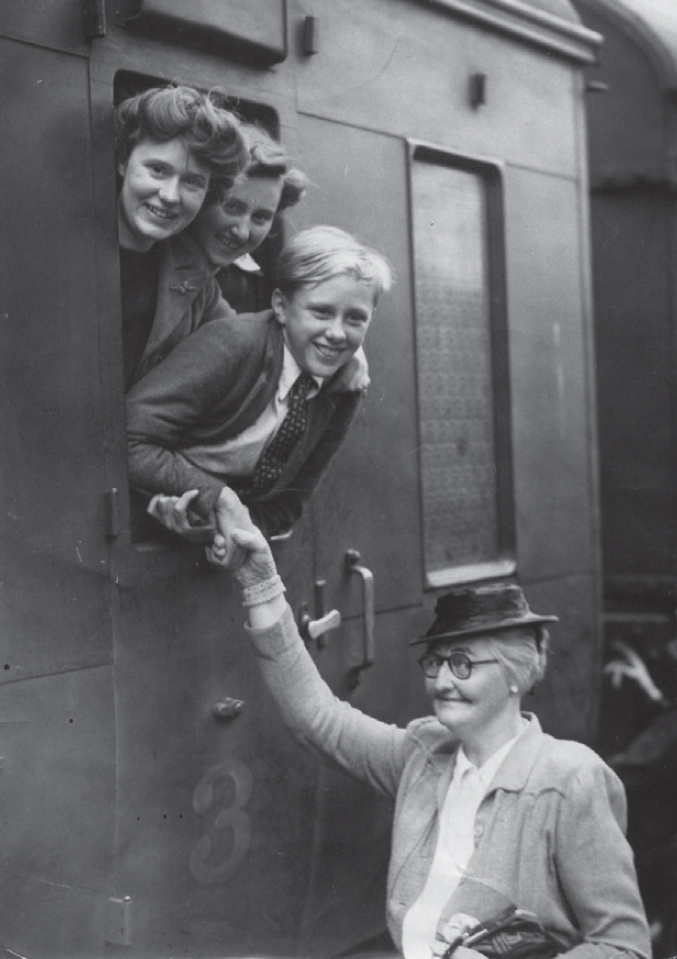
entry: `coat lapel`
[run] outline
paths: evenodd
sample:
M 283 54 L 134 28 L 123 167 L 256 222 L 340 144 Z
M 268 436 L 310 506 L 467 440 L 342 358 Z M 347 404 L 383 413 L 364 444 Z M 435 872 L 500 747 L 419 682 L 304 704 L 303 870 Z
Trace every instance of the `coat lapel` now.
M 487 790 L 487 796 L 499 789 L 510 791 L 519 791 L 524 788 L 533 767 L 537 760 L 543 743 L 541 726 L 536 716 L 530 713 L 523 713 L 529 724 L 512 748 L 505 759 L 496 772 Z
M 283 340 L 281 328 L 273 318 L 272 311 L 266 311 L 269 315 L 261 367 L 254 381 L 240 397 L 229 396 L 227 406 L 228 410 L 233 410 L 233 414 L 224 427 L 224 435 L 228 438 L 234 437 L 244 430 L 252 426 L 263 413 L 274 396 L 281 374 L 283 362 Z M 235 390 L 239 388 L 240 384 L 235 383 Z
M 166 348 L 168 341 L 178 342 L 191 332 L 192 306 L 195 299 L 212 275 L 197 244 L 189 236 L 182 234 L 163 243 L 155 316 L 153 324 L 140 366 L 144 366 L 150 357 L 160 352 L 169 352 Z
M 392 884 L 396 881 L 407 863 L 411 860 L 413 864 L 410 870 L 417 894 L 422 890 L 431 863 L 422 856 L 422 843 L 432 856 L 436 844 L 439 826 L 439 814 L 454 771 L 457 744 L 448 738 L 444 738 L 421 758 L 421 764 L 416 775 L 406 786 L 405 795 L 398 797 L 398 808 L 395 825 L 397 838 L 393 843 L 390 873 Z

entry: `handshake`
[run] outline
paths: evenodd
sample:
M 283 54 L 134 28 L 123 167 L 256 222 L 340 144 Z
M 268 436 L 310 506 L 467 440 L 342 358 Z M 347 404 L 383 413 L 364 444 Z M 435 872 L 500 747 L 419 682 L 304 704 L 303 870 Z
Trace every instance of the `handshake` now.
M 207 558 L 211 563 L 229 571 L 238 582 L 242 590 L 242 602 L 245 607 L 262 605 L 285 592 L 284 587 L 278 574 L 268 542 L 252 521 L 248 511 L 235 492 L 225 486 L 215 507 L 213 524 L 194 527 L 191 521 L 189 505 L 199 491 L 191 490 L 179 497 L 171 496 L 155 496 L 149 505 L 148 512 L 169 528 L 189 539 L 189 530 L 195 530 L 196 536 L 208 534 L 205 549 Z M 194 542 L 201 541 L 195 537 Z

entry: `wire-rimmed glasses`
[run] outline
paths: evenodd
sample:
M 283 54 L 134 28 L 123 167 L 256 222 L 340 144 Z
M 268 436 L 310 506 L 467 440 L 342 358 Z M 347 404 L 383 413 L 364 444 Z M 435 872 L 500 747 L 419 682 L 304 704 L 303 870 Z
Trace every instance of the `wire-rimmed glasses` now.
M 428 651 L 421 656 L 418 661 L 426 677 L 430 679 L 436 679 L 443 664 L 447 664 L 454 677 L 461 680 L 469 679 L 475 666 L 499 662 L 498 659 L 473 660 L 465 653 L 458 651 L 453 652 L 445 657 L 433 651 Z

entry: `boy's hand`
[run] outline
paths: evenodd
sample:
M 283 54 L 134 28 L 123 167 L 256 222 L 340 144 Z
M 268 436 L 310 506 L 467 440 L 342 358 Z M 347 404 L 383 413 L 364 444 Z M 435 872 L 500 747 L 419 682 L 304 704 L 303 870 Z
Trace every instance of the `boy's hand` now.
M 338 371 L 330 388 L 331 393 L 340 392 L 365 391 L 370 384 L 368 361 L 362 347 L 360 347 L 347 363 Z
M 216 527 L 214 523 L 205 522 L 196 514 L 189 511 L 189 505 L 200 492 L 196 489 L 188 491 L 179 497 L 161 494 L 154 495 L 147 508 L 148 513 L 165 527 L 185 540 L 190 542 L 199 544 L 210 543 L 213 539 Z

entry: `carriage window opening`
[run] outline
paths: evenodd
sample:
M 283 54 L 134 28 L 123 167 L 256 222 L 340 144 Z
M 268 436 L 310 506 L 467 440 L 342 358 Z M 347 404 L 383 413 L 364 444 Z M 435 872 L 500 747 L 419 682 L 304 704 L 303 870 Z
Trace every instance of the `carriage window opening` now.
M 145 358 L 158 322 L 167 317 L 158 314 L 161 298 L 160 281 L 183 248 L 168 253 L 170 240 L 160 238 L 146 251 L 125 248 L 124 242 L 120 244 L 119 262 L 121 317 L 122 375 L 119 386 L 126 392 L 134 382 L 143 377 L 144 363 L 151 368 Z M 155 519 L 147 515 L 146 508 L 149 497 L 129 486 L 129 520 L 131 537 L 136 549 L 145 552 L 185 546 L 187 542 L 167 530 Z M 258 284 L 255 291 L 259 300 L 269 299 L 268 288 L 273 266 L 282 241 L 282 223 L 276 219 L 269 234 L 256 252 L 256 261 L 262 272 L 261 278 L 255 277 L 253 260 L 250 271 L 253 278 L 244 292 L 231 281 L 228 286 L 228 271 L 223 269 L 215 277 L 224 295 L 232 286 L 234 291 L 229 301 L 238 312 L 244 311 L 234 297 L 254 296 L 249 290 L 256 278 Z M 244 121 L 262 127 L 274 139 L 279 138 L 279 122 L 277 114 L 270 106 L 229 96 L 224 105 Z M 153 87 L 166 85 L 166 81 L 151 76 L 121 71 L 115 78 L 114 106 Z M 168 350 L 179 341 L 178 335 L 193 322 L 188 298 L 182 299 L 181 283 L 177 280 L 171 288 L 177 295 L 163 298 L 185 309 L 186 316 L 179 310 L 176 317 L 169 316 L 176 325 L 176 333 L 167 338 Z M 265 304 L 259 305 L 249 306 L 250 310 L 263 309 Z M 123 184 L 119 173 L 117 180 L 118 193 Z M 198 307 L 203 302 L 198 297 Z
M 429 588 L 511 573 L 514 569 L 507 357 L 504 310 L 502 248 L 496 243 L 501 232 L 499 183 L 495 169 L 489 165 L 451 162 L 448 154 L 416 148 L 411 165 L 421 477 L 425 574 Z

